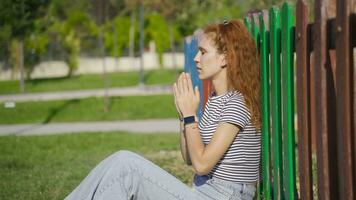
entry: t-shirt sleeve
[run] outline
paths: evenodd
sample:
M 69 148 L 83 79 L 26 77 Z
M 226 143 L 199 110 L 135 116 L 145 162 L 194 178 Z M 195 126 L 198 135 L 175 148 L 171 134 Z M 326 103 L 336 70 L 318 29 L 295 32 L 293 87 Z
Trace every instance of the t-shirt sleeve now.
M 225 122 L 233 124 L 239 126 L 242 131 L 249 122 L 251 117 L 250 114 L 249 109 L 248 109 L 242 96 L 238 96 L 234 96 L 226 102 L 226 104 L 224 108 L 220 122 Z

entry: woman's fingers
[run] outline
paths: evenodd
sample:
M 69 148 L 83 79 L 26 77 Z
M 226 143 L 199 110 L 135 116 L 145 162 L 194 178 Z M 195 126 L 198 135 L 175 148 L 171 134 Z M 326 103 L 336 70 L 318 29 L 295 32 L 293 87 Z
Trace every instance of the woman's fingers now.
M 188 78 L 187 74 L 189 74 L 184 72 L 183 71 L 181 81 L 182 87 L 182 91 L 186 94 L 190 92 L 191 90 L 189 89 Z
M 189 91 L 193 91 L 193 88 L 191 78 L 189 73 L 186 74 L 187 80 L 187 86 Z
M 181 73 L 180 77 L 179 75 L 178 84 L 178 91 L 181 95 L 184 91 L 183 88 L 184 87 L 183 82 L 183 73 Z
M 175 82 L 173 85 L 173 91 L 174 99 L 176 100 L 177 89 L 177 85 Z

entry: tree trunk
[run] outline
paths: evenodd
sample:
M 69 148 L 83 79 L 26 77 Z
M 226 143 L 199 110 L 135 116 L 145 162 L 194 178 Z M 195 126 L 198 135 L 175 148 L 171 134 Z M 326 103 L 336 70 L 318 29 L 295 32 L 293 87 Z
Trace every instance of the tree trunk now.
M 135 22 L 136 20 L 135 15 L 135 11 L 132 11 L 131 14 L 131 23 L 129 35 L 129 56 L 131 59 L 131 67 L 135 66 L 134 65 L 134 61 L 135 57 L 134 52 L 135 44 L 134 46 L 135 36 Z
M 144 85 L 144 62 L 143 58 L 144 50 L 144 7 L 142 3 L 140 6 L 140 78 L 139 85 L 142 86 Z
M 118 53 L 118 49 L 117 34 L 117 27 L 115 23 L 114 24 L 114 40 L 115 56 L 115 67 L 116 71 L 120 70 L 118 68 L 118 55 L 119 57 Z
M 25 92 L 25 88 L 24 71 L 24 56 L 23 39 L 19 40 L 17 44 L 18 56 L 18 64 L 20 71 L 20 80 L 19 78 L 20 84 L 20 92 L 23 93 Z
M 174 38 L 173 26 L 171 22 L 169 22 L 169 26 L 170 42 L 171 50 L 172 60 L 173 68 L 176 73 L 177 73 L 177 67 L 176 56 L 176 52 Z
M 101 49 L 103 69 L 103 74 L 102 74 L 104 85 L 104 111 L 106 114 L 109 110 L 109 103 L 108 86 L 108 82 L 107 78 L 106 69 L 105 54 L 106 54 L 105 50 L 102 26 L 105 23 L 106 19 L 106 5 L 105 1 L 100 1 L 99 6 L 101 12 L 100 13 L 100 18 L 99 23 L 100 27 L 99 32 L 99 44 Z
M 103 39 L 103 35 L 102 30 L 100 30 L 99 37 L 99 43 L 101 50 L 102 62 L 103 72 L 102 76 L 104 85 L 104 111 L 106 114 L 109 110 L 109 104 L 108 87 L 108 83 L 106 71 L 105 53 L 105 48 Z

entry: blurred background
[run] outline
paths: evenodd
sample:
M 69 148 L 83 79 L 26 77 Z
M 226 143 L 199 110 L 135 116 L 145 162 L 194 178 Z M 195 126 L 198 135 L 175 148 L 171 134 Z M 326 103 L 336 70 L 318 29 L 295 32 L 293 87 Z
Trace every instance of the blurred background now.
M 27 80 L 46 77 L 71 77 L 78 74 L 101 73 L 103 69 L 101 65 L 106 64 L 107 72 L 127 71 L 138 70 L 141 66 L 139 58 L 143 53 L 145 70 L 156 69 L 175 69 L 184 67 L 182 54 L 184 37 L 192 34 L 195 30 L 213 22 L 220 22 L 225 19 L 238 18 L 244 15 L 250 7 L 257 8 L 262 8 L 278 3 L 278 1 L 266 0 L 238 1 L 226 0 L 219 1 L 207 0 L 106 0 L 78 0 L 74 1 L 66 0 L 20 0 L 16 1 L 2 0 L 0 7 L 0 65 L 1 69 L 0 80 L 22 79 Z M 26 91 L 25 83 L 20 83 L 20 91 Z M 16 91 L 6 91 L 12 93 Z

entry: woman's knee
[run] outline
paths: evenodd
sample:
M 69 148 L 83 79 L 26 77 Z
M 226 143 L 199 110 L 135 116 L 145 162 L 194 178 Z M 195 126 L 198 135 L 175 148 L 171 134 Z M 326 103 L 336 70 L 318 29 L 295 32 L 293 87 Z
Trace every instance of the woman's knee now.
M 124 160 L 131 160 L 136 159 L 141 156 L 139 156 L 139 155 L 133 152 L 126 150 L 119 150 L 121 151 L 116 151 L 118 152 L 114 153 L 113 157 L 114 155 L 115 159 Z

